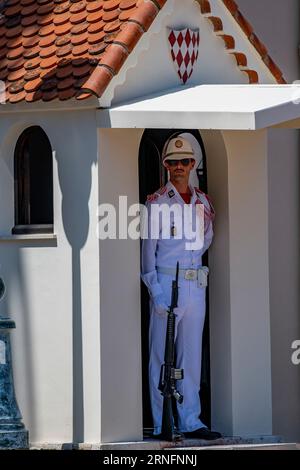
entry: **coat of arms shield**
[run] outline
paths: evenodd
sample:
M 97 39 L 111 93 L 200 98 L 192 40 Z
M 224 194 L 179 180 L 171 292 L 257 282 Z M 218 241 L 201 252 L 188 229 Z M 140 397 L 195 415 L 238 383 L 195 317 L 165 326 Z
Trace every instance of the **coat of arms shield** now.
M 199 29 L 192 30 L 191 28 L 187 28 L 179 30 L 169 28 L 168 39 L 170 46 L 171 50 L 171 54 L 176 70 L 184 85 L 193 73 L 194 65 L 198 58 L 199 50 L 200 38 L 200 34 Z

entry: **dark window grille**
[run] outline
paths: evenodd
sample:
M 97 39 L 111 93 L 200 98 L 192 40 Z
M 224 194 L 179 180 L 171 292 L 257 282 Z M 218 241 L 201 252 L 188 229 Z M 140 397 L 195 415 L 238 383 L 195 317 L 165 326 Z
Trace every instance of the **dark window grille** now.
M 15 225 L 11 232 L 15 234 L 53 233 L 53 173 L 52 150 L 51 145 L 47 136 L 43 130 L 38 126 L 32 126 L 24 131 L 19 138 L 16 146 L 14 160 L 15 198 Z

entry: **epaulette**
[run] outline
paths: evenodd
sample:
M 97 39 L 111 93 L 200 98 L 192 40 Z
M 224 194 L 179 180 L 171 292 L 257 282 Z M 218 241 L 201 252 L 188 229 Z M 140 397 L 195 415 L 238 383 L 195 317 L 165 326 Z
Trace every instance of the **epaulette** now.
M 204 197 L 208 204 L 208 208 L 204 203 L 204 212 L 206 217 L 213 221 L 215 218 L 215 212 L 214 208 L 212 204 L 211 198 L 205 193 L 198 188 L 194 187 L 195 191 L 198 196 L 204 196 Z M 200 202 L 202 203 L 201 199 Z
M 163 186 L 160 188 L 152 194 L 147 196 L 147 202 L 152 202 L 156 200 L 166 192 L 167 190 L 166 186 Z
M 156 200 L 160 197 L 159 196 L 157 193 L 153 193 L 153 194 L 147 196 L 147 202 L 151 202 Z
M 156 193 L 160 195 L 163 195 L 167 190 L 166 186 L 163 186 L 157 190 Z
M 207 194 L 200 190 L 200 189 L 196 187 L 194 188 L 197 198 L 198 196 L 198 201 L 202 202 L 201 201 L 201 200 L 200 196 L 204 197 L 205 200 L 208 200 Z

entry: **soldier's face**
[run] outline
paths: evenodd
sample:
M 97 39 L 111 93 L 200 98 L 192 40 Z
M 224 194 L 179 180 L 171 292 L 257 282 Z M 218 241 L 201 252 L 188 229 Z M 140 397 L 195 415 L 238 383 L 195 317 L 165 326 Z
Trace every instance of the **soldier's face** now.
M 172 162 L 172 166 L 166 160 L 165 165 L 170 174 L 170 180 L 173 181 L 188 181 L 191 170 L 194 168 L 195 164 L 195 160 L 191 159 L 190 159 L 188 165 L 183 165 L 180 160 Z

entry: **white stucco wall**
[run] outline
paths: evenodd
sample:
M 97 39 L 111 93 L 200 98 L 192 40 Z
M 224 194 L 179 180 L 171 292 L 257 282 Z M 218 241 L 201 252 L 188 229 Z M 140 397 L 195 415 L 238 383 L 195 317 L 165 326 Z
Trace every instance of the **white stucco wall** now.
M 70 442 L 83 439 L 89 442 L 99 442 L 100 422 L 100 408 L 99 404 L 100 386 L 99 282 L 98 245 L 96 233 L 98 194 L 97 137 L 95 123 L 95 116 L 92 111 L 70 112 L 52 112 L 8 114 L 1 118 L 0 139 L 0 237 L 8 236 L 14 224 L 13 198 L 13 158 L 15 145 L 21 132 L 32 124 L 41 126 L 49 138 L 53 151 L 54 196 L 54 231 L 58 240 L 45 240 L 33 239 L 28 241 L 0 240 L 0 261 L 7 286 L 7 299 L 1 306 L 1 313 L 8 315 L 16 321 L 17 329 L 12 335 L 12 345 L 16 394 L 26 427 L 30 430 L 30 442 Z
M 142 374 L 141 351 L 140 270 L 140 240 L 127 239 L 124 233 L 125 239 L 112 240 L 108 239 L 100 241 L 101 288 L 100 296 L 101 301 L 101 442 L 136 441 L 142 439 Z M 99 193 L 101 203 L 112 204 L 119 219 L 119 196 L 127 196 L 128 206 L 139 203 L 138 160 L 140 140 L 142 136 L 142 130 L 114 130 L 99 130 Z M 128 217 L 128 221 L 132 221 L 134 217 Z
M 210 336 L 211 386 L 211 413 L 213 429 L 222 430 L 224 435 L 233 436 L 233 418 L 232 383 L 231 336 L 230 285 L 229 232 L 228 157 L 223 137 L 221 131 L 201 131 L 201 135 L 205 148 L 207 159 L 208 192 L 212 200 L 216 213 L 216 217 L 214 225 L 214 240 L 209 252 L 210 277 L 209 282 Z
M 245 84 L 249 83 L 248 76 L 237 67 L 236 59 L 227 52 L 224 41 L 214 33 L 211 22 L 202 15 L 198 3 L 193 0 L 169 0 L 151 26 L 148 32 L 144 34 L 133 52 L 129 57 L 119 73 L 113 80 L 100 101 L 103 106 L 109 106 L 110 101 L 114 106 L 118 103 L 151 93 L 180 86 L 181 82 L 174 67 L 170 52 L 168 38 L 168 28 L 182 29 L 187 27 L 200 29 L 200 43 L 198 60 L 194 66 L 194 71 L 187 84 L 188 86 L 205 83 L 212 84 L 222 83 L 227 84 L 236 83 Z M 247 54 L 249 68 L 253 67 L 259 72 L 260 83 L 275 83 L 274 79 L 256 51 L 251 45 L 246 37 L 222 3 L 214 0 L 212 4 L 212 15 L 221 16 L 224 26 L 224 33 L 233 34 L 236 42 L 236 50 Z
M 233 400 L 233 420 L 235 434 L 251 435 L 255 434 L 272 435 L 272 413 L 270 313 L 268 249 L 269 245 L 268 206 L 267 131 L 259 132 L 223 132 L 228 158 L 229 216 L 230 243 L 229 248 L 230 258 L 231 339 Z
M 285 440 L 299 442 L 300 438 L 300 379 L 299 368 L 291 363 L 291 343 L 300 337 L 299 313 L 300 309 L 299 288 L 299 234 L 300 230 L 299 207 L 299 131 L 283 131 L 277 129 L 268 133 L 269 215 L 270 310 L 271 332 L 273 420 L 273 434 L 282 436 Z M 298 0 L 254 0 L 238 0 L 239 7 L 254 27 L 255 31 L 268 48 L 270 55 L 280 67 L 289 83 L 300 79 L 299 69 L 300 5 Z
M 300 222 L 299 191 L 299 131 L 275 129 L 269 132 L 268 172 L 269 176 L 269 216 L 270 238 L 269 252 L 270 278 L 272 372 L 273 414 L 273 433 L 284 436 L 286 440 L 300 442 L 300 366 L 292 363 L 291 357 L 293 352 L 291 346 L 294 341 L 300 339 L 300 305 L 299 282 L 300 273 L 299 256 Z
M 271 337 L 270 326 L 269 275 L 268 256 L 269 233 L 268 224 L 268 200 L 267 135 L 266 131 L 254 132 L 218 132 L 202 131 L 207 157 L 209 193 L 213 199 L 216 211 L 215 236 L 213 244 L 209 252 L 210 274 L 210 319 L 212 427 L 221 430 L 225 435 L 248 436 L 272 435 Z
M 229 435 L 235 434 L 246 435 L 272 434 L 286 441 L 299 441 L 299 400 L 300 382 L 299 367 L 291 362 L 292 342 L 299 339 L 299 262 L 297 254 L 299 250 L 299 145 L 297 131 L 275 129 L 267 132 L 253 133 L 228 132 L 224 133 L 201 131 L 207 154 L 209 192 L 213 199 L 217 214 L 215 226 L 215 238 L 210 253 L 210 319 L 212 399 L 212 420 L 214 427 Z

